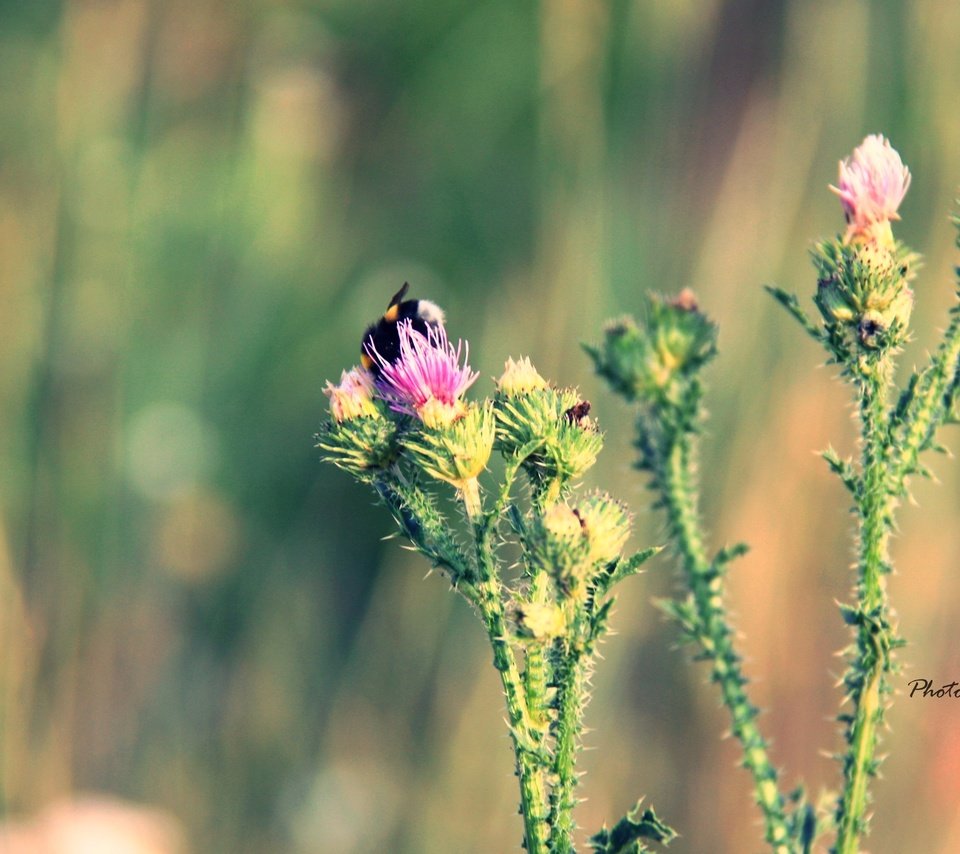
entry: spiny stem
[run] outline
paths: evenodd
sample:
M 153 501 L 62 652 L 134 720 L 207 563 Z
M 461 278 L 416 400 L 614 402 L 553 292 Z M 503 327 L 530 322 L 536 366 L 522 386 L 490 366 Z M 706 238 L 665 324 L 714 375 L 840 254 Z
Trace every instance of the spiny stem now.
M 904 479 L 916 470 L 919 454 L 930 441 L 935 430 L 950 414 L 959 379 L 960 369 L 960 306 L 955 306 L 943 340 L 929 367 L 919 378 L 903 418 L 904 429 L 896 444 L 897 452 L 897 487 L 902 486 Z
M 724 702 L 731 715 L 733 733 L 741 743 L 744 757 L 743 764 L 752 774 L 756 798 L 764 817 L 766 839 L 776 854 L 787 854 L 791 851 L 784 802 L 778 787 L 777 772 L 769 758 L 767 744 L 756 722 L 758 710 L 750 701 L 745 689 L 747 680 L 742 673 L 739 655 L 734 651 L 729 624 L 722 603 L 722 579 L 705 552 L 696 504 L 696 485 L 693 470 L 691 435 L 680 429 L 673 436 L 657 476 L 663 491 L 672 535 L 683 564 L 687 583 L 692 594 L 696 616 L 695 637 L 713 665 L 712 679 L 719 684 Z
M 574 795 L 577 779 L 575 771 L 576 751 L 583 707 L 584 687 L 584 668 L 582 658 L 578 651 L 569 649 L 565 644 L 558 644 L 558 660 L 555 668 L 557 693 L 556 697 L 557 715 L 554 728 L 555 736 L 554 758 L 552 768 L 553 786 L 551 790 L 549 824 L 551 829 L 550 844 L 551 854 L 566 854 L 573 851 L 572 835 L 575 828 L 573 812 L 576 801 Z
M 865 611 L 871 613 L 884 602 L 885 594 L 881 577 L 888 568 L 886 563 L 889 534 L 889 490 L 887 477 L 886 384 L 884 366 L 878 365 L 876 370 L 872 371 L 859 382 L 860 409 L 863 431 L 862 461 L 864 486 L 861 501 L 862 521 L 860 538 L 859 597 Z
M 374 487 L 397 521 L 402 531 L 419 550 L 437 565 L 448 571 L 451 581 L 459 592 L 472 603 L 476 604 L 479 596 L 475 586 L 475 573 L 470 561 L 450 532 L 434 504 L 431 497 L 415 484 L 391 472 L 385 472 L 373 480 Z
M 490 540 L 490 526 L 483 523 L 473 525 L 476 548 L 478 575 L 479 609 L 491 642 L 494 656 L 494 665 L 500 674 L 505 696 L 509 723 L 516 757 L 525 834 L 525 846 L 528 854 L 547 854 L 547 835 L 545 821 L 545 798 L 543 764 L 524 695 L 523 683 L 514 652 L 508 640 L 501 588 Z
M 549 727 L 549 716 L 546 695 L 549 668 L 545 652 L 546 641 L 534 640 L 527 644 L 524 671 L 524 687 L 531 724 L 538 736 L 539 743 L 543 743 L 547 735 Z M 549 580 L 546 572 L 540 570 L 535 575 L 530 585 L 529 602 L 539 604 L 546 602 Z
M 875 755 L 878 725 L 882 720 L 884 711 L 885 675 L 889 670 L 892 639 L 887 616 L 888 606 L 883 575 L 890 571 L 887 554 L 891 522 L 892 503 L 887 455 L 888 441 L 886 408 L 887 364 L 885 359 L 863 369 L 857 376 L 860 416 L 862 424 L 862 468 L 863 486 L 859 503 L 858 605 L 855 617 L 858 624 L 856 656 L 844 680 L 855 708 L 847 730 L 848 749 L 844 759 L 844 789 L 837 806 L 837 837 L 834 850 L 837 854 L 857 854 L 861 834 L 866 830 L 865 813 L 867 807 L 869 779 L 875 775 Z
M 479 485 L 476 477 L 465 479 L 461 484 L 461 490 L 462 498 L 468 521 L 475 522 L 481 518 L 482 512 L 482 505 L 479 490 Z

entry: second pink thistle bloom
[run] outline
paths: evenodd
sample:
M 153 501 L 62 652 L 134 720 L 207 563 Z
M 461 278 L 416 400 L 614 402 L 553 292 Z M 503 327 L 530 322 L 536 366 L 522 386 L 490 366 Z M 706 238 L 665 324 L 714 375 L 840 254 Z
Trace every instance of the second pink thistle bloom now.
M 909 170 L 903 163 L 898 153 L 882 135 L 869 135 L 854 151 L 851 156 L 840 162 L 838 186 L 831 188 L 840 198 L 848 224 L 845 242 L 893 242 L 889 222 L 900 218 L 897 211 L 910 185 L 911 177 Z
M 459 340 L 456 346 L 450 343 L 443 327 L 430 328 L 423 334 L 413 329 L 410 321 L 401 321 L 398 327 L 400 356 L 394 363 L 389 362 L 372 348 L 370 354 L 379 366 L 379 375 L 376 382 L 379 395 L 394 411 L 418 417 L 426 427 L 437 428 L 448 426 L 466 414 L 466 406 L 461 397 L 480 375 L 472 370 L 466 362 L 469 347 Z

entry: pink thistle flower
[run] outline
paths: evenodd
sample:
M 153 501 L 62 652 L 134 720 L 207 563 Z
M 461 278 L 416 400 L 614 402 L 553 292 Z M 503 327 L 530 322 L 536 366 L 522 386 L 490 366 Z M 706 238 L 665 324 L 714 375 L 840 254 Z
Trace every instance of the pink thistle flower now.
M 425 335 L 413 329 L 410 319 L 399 322 L 398 329 L 400 356 L 392 364 L 379 354 L 373 345 L 369 345 L 369 354 L 380 368 L 376 383 L 381 398 L 396 412 L 416 416 L 428 427 L 441 427 L 449 425 L 465 414 L 467 408 L 460 398 L 480 374 L 472 371 L 467 363 L 470 348 L 460 340 L 455 347 L 449 342 L 444 326 L 428 327 Z M 461 368 L 461 352 L 463 352 L 463 365 Z
M 829 186 L 840 198 L 848 225 L 845 242 L 861 239 L 865 242 L 881 237 L 890 242 L 892 238 L 889 223 L 900 218 L 897 211 L 910 185 L 911 175 L 897 152 L 882 135 L 868 135 L 850 156 L 839 163 L 839 186 Z
M 334 385 L 328 381 L 323 392 L 330 400 L 331 414 L 338 423 L 363 417 L 377 417 L 379 413 L 373 403 L 374 384 L 372 375 L 363 368 L 355 367 L 348 371 L 343 371 L 339 385 Z

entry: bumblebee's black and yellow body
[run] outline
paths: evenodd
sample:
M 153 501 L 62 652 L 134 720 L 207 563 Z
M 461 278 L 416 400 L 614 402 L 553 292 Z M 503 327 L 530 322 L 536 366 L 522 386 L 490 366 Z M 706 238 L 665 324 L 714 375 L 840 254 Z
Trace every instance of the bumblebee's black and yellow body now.
M 361 360 L 364 367 L 376 375 L 379 371 L 379 364 L 371 353 L 376 353 L 384 362 L 393 363 L 400 357 L 398 323 L 409 319 L 412 329 L 425 335 L 428 329 L 444 324 L 444 311 L 432 301 L 415 299 L 403 300 L 410 285 L 404 282 L 403 287 L 392 297 L 386 311 L 381 319 L 368 327 L 363 336 L 361 346 Z

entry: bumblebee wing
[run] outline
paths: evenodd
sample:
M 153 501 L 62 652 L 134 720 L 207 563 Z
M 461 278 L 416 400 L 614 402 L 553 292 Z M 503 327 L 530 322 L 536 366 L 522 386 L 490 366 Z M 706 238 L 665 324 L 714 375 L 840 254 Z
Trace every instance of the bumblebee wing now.
M 391 299 L 388 308 L 384 314 L 383 319 L 390 322 L 396 321 L 399 316 L 400 306 L 409 288 L 409 283 L 405 282 L 402 287 Z

